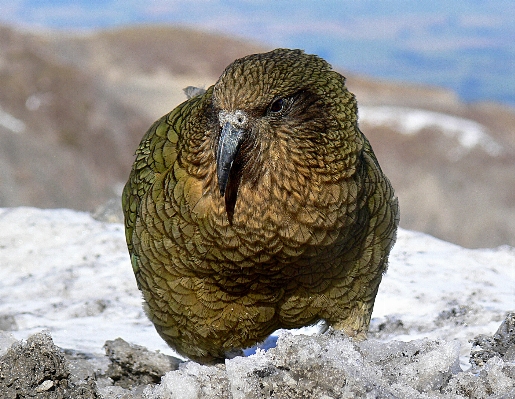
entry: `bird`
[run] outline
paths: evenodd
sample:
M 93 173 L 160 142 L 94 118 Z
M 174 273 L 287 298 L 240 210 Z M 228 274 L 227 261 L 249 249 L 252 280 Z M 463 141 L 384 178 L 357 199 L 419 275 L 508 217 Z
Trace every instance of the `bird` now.
M 358 340 L 366 338 L 376 295 L 394 243 L 399 219 L 398 201 L 390 182 L 382 171 L 370 144 L 359 128 L 356 97 L 345 87 L 345 78 L 320 57 L 291 49 L 277 49 L 237 59 L 226 68 L 215 84 L 205 89 L 188 88 L 190 98 L 156 121 L 142 138 L 122 198 L 127 246 L 138 287 L 142 293 L 146 314 L 164 341 L 178 353 L 201 364 L 217 364 L 264 340 L 277 329 L 293 329 L 321 322 Z

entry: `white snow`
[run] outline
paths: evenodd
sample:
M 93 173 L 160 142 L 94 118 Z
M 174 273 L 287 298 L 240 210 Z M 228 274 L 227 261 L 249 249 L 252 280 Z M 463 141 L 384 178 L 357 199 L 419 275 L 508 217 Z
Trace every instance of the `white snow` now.
M 125 244 L 123 225 L 98 222 L 88 214 L 69 210 L 44 210 L 32 208 L 0 209 L 0 320 L 15 320 L 10 329 L 15 338 L 24 339 L 33 333 L 48 329 L 57 346 L 101 354 L 104 341 L 121 337 L 127 341 L 169 354 L 174 354 L 159 337 L 143 312 L 141 296 L 136 286 Z M 480 334 L 492 335 L 496 331 L 507 312 L 515 310 L 515 249 L 510 247 L 492 249 L 468 250 L 423 234 L 401 229 L 377 298 L 371 329 L 378 332 L 379 325 L 393 321 L 401 322 L 401 327 L 383 339 L 389 342 L 393 340 L 410 341 L 425 338 L 451 340 L 457 339 L 461 346 L 461 365 L 468 368 L 469 340 Z M 459 350 L 451 345 L 446 350 Z
M 0 126 L 2 126 L 8 129 L 12 132 L 16 133 L 20 133 L 24 132 L 25 128 L 25 123 L 5 111 L 0 107 Z
M 17 339 L 26 338 L 31 334 L 46 329 L 50 331 L 55 342 L 58 346 L 102 354 L 105 341 L 121 337 L 128 341 L 173 354 L 155 331 L 142 310 L 142 300 L 133 275 L 124 240 L 123 225 L 103 223 L 94 220 L 89 214 L 68 210 L 43 210 L 32 208 L 0 209 L 0 316 L 13 315 L 17 325 L 12 333 Z
M 404 134 L 411 135 L 416 134 L 425 129 L 435 130 L 440 132 L 450 138 L 456 139 L 462 147 L 462 155 L 475 147 L 479 147 L 492 156 L 499 156 L 502 152 L 502 146 L 494 138 L 489 135 L 486 127 L 479 123 L 472 120 L 449 115 L 442 113 L 405 107 L 391 106 L 361 106 L 359 110 L 360 122 L 372 126 L 388 126 Z
M 458 338 L 462 345 L 462 361 L 467 362 L 466 358 L 470 352 L 470 345 L 468 341 L 478 334 L 492 334 L 497 328 L 507 312 L 515 310 L 515 249 L 507 246 L 494 249 L 469 250 L 437 239 L 428 235 L 400 229 L 397 242 L 391 255 L 389 268 L 380 287 L 375 306 L 373 317 L 394 316 L 401 320 L 408 330 L 406 334 L 398 335 L 396 339 L 408 340 L 425 337 L 448 339 Z M 444 316 L 450 312 L 461 314 L 454 325 L 445 322 Z

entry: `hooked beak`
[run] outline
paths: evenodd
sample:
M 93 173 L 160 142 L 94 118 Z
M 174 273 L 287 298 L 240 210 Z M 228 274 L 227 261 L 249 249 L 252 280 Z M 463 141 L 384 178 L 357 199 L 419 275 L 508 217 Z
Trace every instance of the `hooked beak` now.
M 228 121 L 223 124 L 218 144 L 218 150 L 216 155 L 218 184 L 219 186 L 221 196 L 224 198 L 230 174 L 233 163 L 237 156 L 244 138 L 245 129 L 235 127 Z

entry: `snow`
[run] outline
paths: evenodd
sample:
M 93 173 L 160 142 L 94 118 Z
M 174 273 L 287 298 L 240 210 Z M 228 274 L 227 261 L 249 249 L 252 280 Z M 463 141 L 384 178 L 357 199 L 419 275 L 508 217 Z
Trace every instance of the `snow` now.
M 94 220 L 89 214 L 68 210 L 43 210 L 32 208 L 0 209 L 0 317 L 13 316 L 15 323 L 11 332 L 18 340 L 46 328 L 50 331 L 55 343 L 61 347 L 100 353 L 106 340 L 122 336 L 132 342 L 173 354 L 155 331 L 142 310 L 142 300 L 133 275 L 124 240 L 123 225 L 104 223 Z
M 14 133 L 20 133 L 24 132 L 25 128 L 25 123 L 5 111 L 0 107 L 0 126 L 2 126 Z
M 358 345 L 349 340 L 336 339 L 337 333 L 324 334 L 316 339 L 304 333 L 313 334 L 318 328 L 306 329 L 296 335 L 279 333 L 278 347 L 265 351 L 259 348 L 248 358 L 239 357 L 226 361 L 226 375 L 214 367 L 201 366 L 193 362 L 183 363 L 178 371 L 168 373 L 149 397 L 169 397 L 196 398 L 201 393 L 208 397 L 209 386 L 198 381 L 219 380 L 234 397 L 245 397 L 245 392 L 256 389 L 256 380 L 242 378 L 251 374 L 247 359 L 251 360 L 257 376 L 265 375 L 272 387 L 278 377 L 286 385 L 293 374 L 282 369 L 280 354 L 302 367 L 328 367 L 327 384 L 331 383 L 331 373 L 353 373 L 356 381 L 392 383 L 387 371 L 402 364 L 403 374 L 395 379 L 401 390 L 422 390 L 428 384 L 438 384 L 460 368 L 468 370 L 472 339 L 480 334 L 493 335 L 509 311 L 515 311 L 515 249 L 507 246 L 491 249 L 470 250 L 445 242 L 424 234 L 401 229 L 376 300 L 369 340 Z M 0 208 L 0 329 L 7 330 L 16 339 L 24 339 L 37 332 L 48 330 L 57 346 L 92 353 L 102 353 L 105 341 L 120 337 L 129 342 L 171 355 L 176 355 L 160 338 L 142 310 L 142 300 L 133 275 L 124 239 L 123 225 L 96 221 L 87 213 L 68 210 L 44 210 L 33 208 Z M 499 374 L 498 383 L 500 387 L 511 383 L 502 373 L 503 367 L 490 358 L 486 366 L 492 375 Z M 396 353 L 412 350 L 415 363 L 396 358 Z M 12 336 L 0 339 L 0 352 L 12 342 Z M 176 386 L 184 386 L 177 394 L 170 394 Z
M 462 155 L 475 147 L 479 147 L 491 156 L 497 156 L 502 154 L 502 146 L 492 137 L 488 133 L 487 128 L 479 123 L 472 120 L 449 115 L 442 113 L 405 107 L 391 106 L 361 106 L 359 112 L 361 122 L 373 126 L 389 126 L 407 135 L 412 135 L 420 132 L 425 129 L 430 129 L 439 131 L 449 138 L 454 138 L 458 141 L 462 148 Z

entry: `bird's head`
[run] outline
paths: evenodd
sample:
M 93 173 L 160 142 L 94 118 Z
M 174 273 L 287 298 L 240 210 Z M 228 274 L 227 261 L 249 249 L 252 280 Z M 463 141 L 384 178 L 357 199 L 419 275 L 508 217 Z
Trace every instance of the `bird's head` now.
M 251 55 L 237 60 L 227 67 L 215 85 L 213 91 L 213 111 L 218 124 L 218 132 L 214 145 L 218 186 L 221 196 L 225 198 L 226 208 L 231 218 L 241 181 L 256 182 L 265 171 L 294 159 L 298 164 L 298 173 L 308 170 L 329 174 L 333 171 L 341 172 L 343 162 L 352 167 L 350 158 L 355 151 L 357 123 L 355 97 L 345 88 L 343 76 L 332 70 L 328 63 L 315 55 L 309 55 L 300 50 L 277 49 L 271 52 Z

